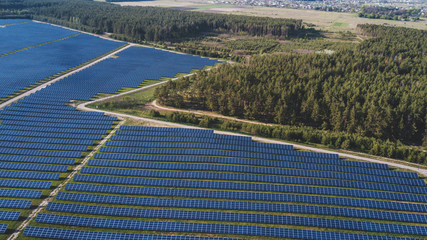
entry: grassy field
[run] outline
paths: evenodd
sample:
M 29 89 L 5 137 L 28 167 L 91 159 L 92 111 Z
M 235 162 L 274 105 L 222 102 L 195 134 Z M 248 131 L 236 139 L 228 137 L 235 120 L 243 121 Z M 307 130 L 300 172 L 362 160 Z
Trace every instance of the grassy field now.
M 395 26 L 407 27 L 427 30 L 427 19 L 417 22 L 405 22 L 389 20 L 375 19 L 360 18 L 354 13 L 345 13 L 318 11 L 313 10 L 293 9 L 262 7 L 246 7 L 227 5 L 214 4 L 199 0 L 185 0 L 181 1 L 175 0 L 155 0 L 153 1 L 129 2 L 121 2 L 117 4 L 125 6 L 147 6 L 168 7 L 185 9 L 195 11 L 213 12 L 218 13 L 237 14 L 255 16 L 282 18 L 290 18 L 301 19 L 306 23 L 313 24 L 318 28 L 322 30 L 326 30 L 335 32 L 346 31 L 356 32 L 356 25 L 366 23 Z

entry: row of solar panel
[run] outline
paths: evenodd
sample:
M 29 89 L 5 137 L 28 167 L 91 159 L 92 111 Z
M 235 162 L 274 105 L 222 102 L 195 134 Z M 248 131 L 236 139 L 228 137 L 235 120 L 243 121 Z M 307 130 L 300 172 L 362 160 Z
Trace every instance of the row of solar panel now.
M 28 179 L 47 180 L 59 180 L 60 174 L 58 173 L 52 173 L 36 172 L 32 172 L 12 171 L 8 171 L 0 170 L 0 177 L 3 178 L 9 178 L 24 179 Z
M 418 187 L 403 185 L 381 184 L 355 181 L 339 180 L 312 178 L 291 177 L 281 176 L 260 175 L 250 174 L 228 173 L 202 172 L 161 171 L 157 170 L 139 170 L 114 168 L 82 167 L 81 173 L 101 175 L 117 175 L 122 176 L 145 177 L 143 178 L 132 178 L 134 183 L 133 185 L 148 185 L 149 179 L 144 178 L 161 178 L 167 180 L 171 179 L 186 179 L 209 180 L 218 180 L 251 182 L 264 183 L 273 183 L 288 184 L 338 187 L 387 191 L 408 193 L 427 194 L 427 188 L 423 187 Z M 282 191 L 282 185 L 275 185 L 269 184 L 268 187 L 260 191 L 271 191 L 278 192 Z M 190 187 L 190 182 L 195 182 L 194 186 L 195 188 L 199 182 L 201 187 L 206 186 L 199 181 L 187 181 L 183 182 L 177 180 L 177 183 L 187 183 L 184 185 Z M 235 189 L 240 183 L 230 184 L 229 186 Z M 172 184 L 172 180 L 164 183 Z M 224 187 L 228 182 L 222 182 Z M 253 183 L 243 183 L 241 184 L 248 185 Z
M 23 198 L 40 198 L 42 194 L 42 191 L 34 190 L 30 190 L 12 189 L 8 189 L 0 188 L 0 197 L 4 197 Z
M 104 114 L 100 112 L 95 112 L 79 111 L 75 109 L 73 110 L 75 111 L 65 110 L 52 109 L 36 108 L 26 107 L 12 106 L 8 106 L 3 109 L 5 110 L 11 111 L 26 112 L 42 113 L 59 114 L 74 115 L 85 116 L 104 116 Z
M 0 211 L 0 220 L 7 220 L 14 221 L 18 220 L 19 216 L 20 216 L 21 212 L 13 211 Z
M 32 201 L 28 200 L 24 200 L 6 199 L 0 199 L 0 207 L 3 208 L 12 208 L 27 209 L 31 207 Z
M 133 136 L 151 136 L 172 137 L 185 137 L 206 138 L 211 138 L 222 139 L 235 140 L 248 141 L 252 141 L 250 137 L 244 138 L 237 136 L 230 135 L 212 134 L 208 133 L 202 134 L 189 133 L 183 132 L 166 132 L 144 131 L 137 131 L 123 130 L 119 130 L 116 132 L 118 135 Z
M 8 227 L 8 224 L 0 224 L 0 234 L 1 234 L 5 233 Z
M 214 150 L 190 149 L 153 149 L 137 148 L 115 147 L 102 147 L 100 152 L 119 153 L 157 154 L 162 155 L 190 155 L 211 156 L 215 156 L 234 157 L 255 159 L 276 160 L 289 161 L 288 156 L 284 155 L 263 154 L 259 153 L 239 152 L 230 151 Z M 328 159 L 309 157 L 296 158 L 301 162 L 313 162 L 322 164 L 326 164 L 348 166 L 360 167 L 373 168 L 383 168 L 383 165 L 373 163 L 365 162 L 346 161 L 335 159 Z M 299 151 L 289 151 L 285 154 L 293 155 Z
M 362 231 L 368 231 L 394 233 L 406 234 L 427 235 L 427 227 L 396 224 L 343 220 L 322 218 L 291 216 L 284 216 L 264 214 L 235 213 L 229 212 L 194 211 L 176 210 L 146 209 L 100 206 L 96 206 L 76 204 L 58 203 L 54 203 L 50 202 L 46 209 L 50 211 L 97 215 L 107 215 L 124 217 L 172 219 L 208 221 L 238 222 L 270 224 L 291 225 L 302 226 L 340 229 Z
M 31 22 L 33 20 L 29 19 L 0 19 L 0 25 L 16 24 L 19 23 Z
M 29 108 L 42 109 L 51 109 L 62 110 L 73 111 L 77 110 L 73 107 L 69 106 L 62 105 L 64 106 L 50 105 L 41 104 L 29 103 L 20 102 L 16 102 L 10 105 L 12 106 Z
M 49 138 L 42 138 L 28 137 L 14 136 L 10 136 L 0 135 L 0 141 L 11 142 L 20 142 L 35 143 L 56 144 L 74 145 L 78 145 L 89 146 L 94 144 L 94 140 L 87 140 L 69 139 Z
M 108 232 L 83 231 L 79 230 L 37 227 L 30 226 L 25 228 L 23 235 L 26 236 L 44 238 L 67 239 L 76 240 L 74 239 L 97 240 L 106 240 L 104 239 L 113 240 L 146 240 L 150 239 L 161 240 L 244 240 L 242 239 L 233 238 L 209 237 L 197 237 L 187 236 L 165 235 L 132 234 L 126 233 Z
M 39 181 L 18 180 L 5 179 L 0 179 L 0 185 L 1 187 L 20 188 L 25 188 L 44 189 L 48 189 L 50 188 L 52 183 L 51 182 Z
M 27 156 L 7 155 L 1 155 L 0 153 L 0 161 L 18 162 L 35 163 L 55 164 L 68 165 L 74 165 L 76 161 L 75 159 L 68 158 L 61 158 L 41 157 Z
M 188 163 L 231 164 L 243 165 L 258 166 L 286 168 L 305 169 L 348 173 L 361 174 L 395 177 L 408 178 L 419 178 L 417 174 L 413 172 L 403 172 L 378 169 L 351 167 L 344 167 L 337 165 L 328 165 L 296 162 L 301 159 L 299 158 L 291 156 L 287 157 L 288 160 L 280 161 L 275 161 L 251 159 L 218 157 L 198 156 L 177 156 L 155 155 L 120 154 L 108 153 L 96 153 L 93 158 L 100 159 L 123 160 L 146 161 L 173 162 Z M 306 160 L 315 160 L 310 158 Z
M 118 186 L 72 183 L 66 184 L 66 190 L 72 191 L 95 192 L 119 194 L 146 195 L 184 197 L 189 197 L 227 199 L 253 200 L 268 201 L 281 201 L 287 197 L 283 194 L 277 193 L 251 192 L 223 191 L 215 190 L 200 190 L 178 189 L 170 189 L 171 185 L 177 187 L 191 187 L 191 181 L 186 182 L 181 180 L 170 181 L 162 179 L 147 179 L 147 184 L 154 186 L 161 186 L 170 188 L 158 188 L 140 187 Z M 283 185 L 280 192 L 308 194 L 342 196 L 362 198 L 370 198 L 427 203 L 427 196 L 423 195 L 408 194 L 384 192 L 331 188 L 312 187 L 300 186 L 289 186 Z M 195 188 L 226 189 L 231 190 L 265 191 L 269 187 L 254 184 L 234 183 L 203 182 L 201 180 L 199 186 L 192 186 Z M 98 176 L 75 175 L 74 181 L 79 181 L 109 184 L 134 184 L 138 181 L 143 181 L 143 179 L 125 178 Z M 178 185 L 166 184 L 167 183 L 179 183 Z
M 229 140 L 225 139 L 207 138 L 185 137 L 160 137 L 138 136 L 112 136 L 110 139 L 114 141 L 121 141 L 144 142 L 177 142 L 200 143 L 205 143 L 220 144 L 235 145 L 242 146 L 266 148 L 277 149 L 284 149 L 293 150 L 293 145 L 270 144 L 258 142 L 249 141 Z
M 59 27 L 53 26 L 48 25 L 43 23 L 33 22 L 30 20 L 25 20 L 25 22 L 17 22 L 21 24 L 11 25 L 1 29 L 0 33 L 0 37 L 4 39 L 0 45 L 0 55 L 10 52 L 48 42 L 63 38 L 77 33 L 76 31 Z M 9 20 L 4 22 L 14 23 L 13 22 Z
M 42 113 L 30 112 L 22 112 L 6 110 L 2 110 L 0 113 L 0 118 L 3 118 L 1 117 L 6 115 L 19 116 L 36 117 L 49 118 L 54 118 L 71 119 L 88 120 L 109 121 L 113 121 L 117 120 L 116 118 L 107 116 L 96 116 L 76 115 L 65 115 L 61 113 L 55 114 Z
M 69 139 L 90 140 L 101 140 L 103 136 L 99 135 L 79 134 L 73 134 L 59 133 L 39 132 L 20 131 L 10 130 L 0 130 L 0 135 L 17 136 L 31 137 L 52 138 Z
M 49 77 L 80 65 L 103 54 L 125 44 L 117 42 L 110 41 L 86 34 L 79 34 L 59 41 L 55 41 L 29 49 L 21 51 L 5 56 L 0 59 L 0 64 L 2 67 L 0 74 L 0 86 L 7 88 L 10 95 L 11 94 Z M 34 37 L 25 37 L 16 39 L 12 36 L 3 37 L 4 41 L 0 45 L 6 43 L 7 46 L 15 46 L 23 41 L 30 39 L 38 39 L 43 38 L 43 33 L 37 31 L 38 27 L 34 27 L 32 31 L 29 30 L 21 31 L 21 33 L 34 32 Z M 69 58 L 63 58 L 63 56 L 70 56 L 71 53 L 74 56 Z M 46 28 L 53 28 L 46 24 L 42 24 Z M 23 45 L 27 48 L 27 43 Z M 8 95 L 8 93 L 3 94 Z
M 34 150 L 20 149 L 0 148 L 0 154 L 24 155 L 27 156 L 36 156 L 57 157 L 75 158 L 79 158 L 83 155 L 82 154 L 81 152 L 71 152 L 55 151 L 51 151 L 45 150 L 47 151 L 39 150 Z
M 84 151 L 88 151 L 88 147 L 87 146 L 75 145 L 66 145 L 52 144 L 32 143 L 9 142 L 4 141 L 0 141 L 0 148 L 5 148 L 3 147 L 10 148 L 33 149 L 45 150 L 49 150 L 70 151 L 80 151 L 80 152 Z
M 55 123 L 43 122 L 36 122 L 22 121 L 8 120 L 4 120 L 3 119 L 2 124 L 7 125 L 30 126 L 36 127 L 34 126 L 41 127 L 63 128 L 80 129 L 90 129 L 109 130 L 111 127 L 111 125 L 96 125 L 76 124 Z
M 5 120 L 29 121 L 33 122 L 54 123 L 58 123 L 77 124 L 98 125 L 110 125 L 110 127 L 113 123 L 113 121 L 95 120 L 74 119 L 54 118 L 35 117 L 33 116 L 22 116 L 6 115 L 2 115 L 1 114 L 0 119 Z
M 38 132 L 60 133 L 65 133 L 82 134 L 86 134 L 103 135 L 107 134 L 107 130 L 84 129 L 79 129 L 63 128 L 43 127 L 20 126 L 12 125 L 2 125 L 4 124 L 0 125 L 0 129 L 9 130 L 25 131 Z
M 296 213 L 334 216 L 373 219 L 406 222 L 427 223 L 427 215 L 380 211 L 376 210 L 365 210 L 361 209 L 318 206 L 313 205 L 291 204 L 266 203 L 254 202 L 219 201 L 213 200 L 200 200 L 151 198 L 129 197 L 106 195 L 83 194 L 79 193 L 59 192 L 56 198 L 58 200 L 72 201 L 76 202 L 113 204 L 122 205 L 176 208 L 213 209 L 229 210 L 250 211 L 272 212 L 281 213 Z M 364 205 L 359 205 L 359 207 L 367 207 Z
M 21 170 L 38 171 L 57 172 L 65 172 L 68 170 L 68 166 L 49 165 L 41 164 L 32 164 L 18 163 L 4 162 L 0 162 L 0 169 L 6 169 Z
M 420 186 L 426 186 L 425 181 L 418 179 L 397 178 L 376 176 L 359 174 L 349 174 L 325 171 L 314 171 L 277 168 L 233 165 L 205 164 L 199 164 L 195 163 L 191 164 L 179 163 L 144 162 L 130 161 L 99 160 L 98 160 L 89 160 L 87 166 L 94 166 L 110 167 L 131 168 L 154 169 L 190 171 L 207 171 L 228 172 L 251 173 L 261 174 L 293 176 L 323 178 L 344 179 L 369 182 L 386 183 L 407 185 Z
M 105 145 L 108 146 L 125 147 L 148 148 L 167 148 L 190 149 L 214 149 L 238 151 L 253 152 L 257 153 L 280 154 L 286 154 L 288 150 L 276 149 L 263 148 L 243 146 L 233 145 L 220 144 L 216 144 L 208 143 L 210 144 L 200 143 L 174 143 L 152 142 L 137 142 L 115 141 L 107 141 Z
M 36 219 L 36 222 L 43 223 L 88 227 L 109 228 L 135 230 L 155 231 L 178 232 L 190 232 L 207 233 L 248 235 L 287 238 L 292 238 L 315 239 L 378 239 L 378 235 L 373 238 L 369 235 L 361 235 L 337 232 L 315 231 L 283 228 L 265 227 L 242 225 L 213 224 L 201 223 L 173 222 L 141 221 L 98 218 L 93 218 L 70 216 L 47 214 L 39 214 Z M 381 239 L 400 239 L 398 238 L 381 236 Z M 421 235 L 418 231 L 411 233 Z
M 213 134 L 215 132 L 212 130 L 204 129 L 184 128 L 178 128 L 164 127 L 160 127 L 140 126 L 131 126 L 123 125 L 119 127 L 122 130 L 141 131 L 145 131 L 162 132 L 185 132 L 199 134 L 205 133 L 209 134 Z
M 206 64 L 213 65 L 219 61 L 194 56 L 171 53 L 149 48 L 137 47 L 130 47 L 118 53 L 119 58 L 108 58 L 98 63 L 90 68 L 85 69 L 62 80 L 47 88 L 42 90 L 43 96 L 63 96 L 63 100 L 68 99 L 88 100 L 96 94 L 100 92 L 105 93 L 114 93 L 123 87 L 138 87 L 144 79 L 158 79 L 163 76 L 175 76 L 177 72 L 190 71 L 194 68 L 203 68 Z M 137 66 L 134 64 L 142 61 L 144 63 Z
M 18 103 L 30 104 L 41 105 L 58 106 L 64 106 L 67 101 L 66 100 L 60 101 L 53 101 L 49 99 L 37 99 L 31 97 L 31 96 L 19 100 Z M 50 87 L 52 87 L 51 85 Z

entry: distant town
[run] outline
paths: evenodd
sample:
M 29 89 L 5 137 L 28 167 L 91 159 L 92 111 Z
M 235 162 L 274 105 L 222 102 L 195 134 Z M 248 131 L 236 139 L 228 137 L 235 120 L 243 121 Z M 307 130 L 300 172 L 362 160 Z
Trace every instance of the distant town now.
M 354 0 L 318 0 L 320 1 L 312 0 L 249 0 L 213 0 L 217 3 L 237 5 L 262 6 L 283 8 L 306 9 L 342 12 L 351 12 L 356 13 L 360 12 L 363 6 L 371 6 L 390 7 L 392 6 L 397 9 L 420 9 L 419 13 L 420 17 L 426 17 L 427 3 L 425 0 Z

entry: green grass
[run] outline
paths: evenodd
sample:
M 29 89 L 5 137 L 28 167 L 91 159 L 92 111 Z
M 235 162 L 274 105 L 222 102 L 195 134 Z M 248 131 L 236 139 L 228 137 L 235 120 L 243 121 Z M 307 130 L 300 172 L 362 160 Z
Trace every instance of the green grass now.
M 347 23 L 337 22 L 335 22 L 331 25 L 334 27 L 339 27 L 343 28 L 348 27 L 349 24 Z

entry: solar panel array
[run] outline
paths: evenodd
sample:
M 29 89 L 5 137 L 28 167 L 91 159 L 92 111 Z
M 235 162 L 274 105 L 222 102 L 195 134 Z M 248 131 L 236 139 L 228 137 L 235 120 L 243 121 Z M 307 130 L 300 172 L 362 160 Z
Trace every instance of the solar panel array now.
M 6 221 L 24 221 L 18 217 L 22 213 L 29 214 L 34 200 L 41 199 L 43 195 L 49 194 L 64 178 L 68 174 L 72 166 L 83 157 L 86 152 L 111 129 L 115 118 L 96 113 L 85 113 L 65 105 L 70 99 L 59 96 L 53 99 L 42 95 L 40 91 L 4 108 L 0 113 L 0 207 L 8 210 L 0 212 L 0 220 Z M 63 71 L 77 66 L 119 47 L 125 43 L 110 41 L 86 34 L 79 34 L 75 31 L 43 23 L 29 22 L 0 28 L 0 38 L 5 40 L 0 43 L 0 54 L 11 53 L 0 57 L 0 98 L 8 96 L 22 89 Z M 0 225 L 0 232 L 4 233 L 11 222 Z M 12 52 L 23 48 L 29 48 L 24 51 Z M 19 224 L 13 223 L 11 231 Z M 0 20 L 0 24 L 4 22 L 16 23 L 9 21 Z M 15 208 L 20 211 L 8 211 Z
M 44 238 L 67 239 L 95 239 L 122 240 L 124 239 L 129 240 L 145 240 L 149 239 L 164 240 L 244 240 L 242 239 L 232 238 L 210 237 L 203 237 L 181 236 L 159 235 L 154 235 L 132 234 L 127 233 L 107 232 L 85 231 L 76 230 L 68 229 L 48 228 L 42 227 L 30 227 L 25 228 L 24 235 L 37 237 Z
M 124 43 L 105 40 L 88 34 L 79 34 L 62 40 L 51 42 L 47 44 L 31 48 L 0 57 L 0 84 L 2 87 L 0 91 L 0 98 L 6 97 L 24 88 L 41 81 L 49 77 L 77 66 L 117 48 L 123 45 Z M 0 52 L 4 53 L 41 43 L 59 39 L 65 36 L 73 35 L 75 31 L 65 29 L 42 23 L 25 23 L 7 27 L 0 30 L 0 34 L 6 34 L 0 39 L 6 39 L 0 45 Z M 47 38 L 42 37 L 44 33 L 50 33 Z M 25 28 L 23 32 L 21 28 Z M 31 37 L 29 35 L 37 35 Z M 24 37 L 21 35 L 28 35 Z
M 0 55 L 11 52 L 21 49 L 40 44 L 70 36 L 79 32 L 72 30 L 54 26 L 47 24 L 36 22 L 31 22 L 31 20 L 24 20 L 24 23 L 20 24 L 11 25 L 0 29 L 0 38 L 4 40 L 0 42 Z M 5 23 L 18 23 L 16 22 L 11 22 L 10 20 Z M 4 24 L 4 23 L 0 23 L 0 25 Z
M 92 229 L 116 229 L 116 233 L 121 230 L 136 230 L 184 233 L 195 233 L 213 235 L 267 237 L 301 239 L 413 239 L 427 235 L 427 184 L 414 173 L 390 170 L 387 165 L 343 160 L 333 155 L 320 155 L 303 153 L 293 154 L 291 148 L 265 145 L 264 149 L 246 138 L 233 137 L 233 145 L 210 141 L 223 137 L 210 131 L 168 128 L 140 127 L 121 126 L 119 131 L 105 145 L 115 153 L 105 153 L 103 147 L 57 196 L 56 201 L 49 203 L 44 214 L 39 215 L 36 220 L 39 224 L 59 226 L 74 226 Z M 220 158 L 213 152 L 192 156 L 184 155 L 188 149 L 223 152 L 225 156 Z M 138 152 L 142 149 L 158 149 L 162 151 L 152 153 Z M 183 154 L 170 155 L 167 151 L 180 149 Z M 238 152 L 246 153 L 252 157 L 234 156 Z M 121 149 L 136 149 L 131 153 L 122 153 Z M 313 230 L 300 230 L 301 226 Z M 122 131 L 133 132 L 122 135 Z M 354 231 L 345 234 L 341 231 Z
M 109 133 L 117 119 L 100 113 L 78 111 L 73 107 L 66 105 L 72 100 L 88 100 L 100 92 L 114 93 L 123 87 L 138 87 L 146 78 L 155 80 L 161 77 L 173 77 L 179 72 L 188 72 L 193 69 L 215 64 L 219 61 L 190 55 L 181 55 L 165 51 L 148 48 L 132 47 L 118 54 L 119 58 L 111 58 L 100 62 L 80 72 L 74 74 L 18 101 L 0 111 L 0 207 L 21 209 L 18 213 L 31 211 L 32 200 L 45 196 L 64 180 L 72 168 L 70 166 L 77 163 L 101 140 Z M 4 35 L 0 44 L 0 101 L 40 82 L 80 66 L 84 63 L 125 45 L 124 42 L 106 40 L 98 37 L 51 25 L 27 20 L 8 20 L 0 19 L 0 37 Z M 4 214 L 13 214 L 13 212 L 2 213 L 0 209 L 0 220 L 14 221 L 19 219 Z M 0 232 L 6 231 L 7 224 L 1 225 Z
M 386 164 L 342 160 L 335 154 L 296 151 L 289 145 L 258 143 L 247 137 L 214 134 L 211 130 L 127 126 L 122 127 L 81 170 L 36 219 L 37 226 L 27 226 L 23 235 L 31 237 L 69 239 L 126 239 L 221 240 L 251 237 L 307 239 L 411 239 L 427 235 L 427 190 L 425 182 L 414 173 L 390 170 Z M 123 87 L 137 87 L 146 79 L 175 76 L 179 72 L 185 72 L 218 62 L 210 59 L 142 47 L 130 47 L 110 58 L 63 79 L 3 109 L 0 113 L 0 205 L 0 221 L 18 221 L 33 208 L 33 201 L 49 193 L 66 177 L 71 169 L 95 145 L 108 134 L 117 119 L 99 113 L 81 112 L 66 104 L 73 100 L 88 100 L 98 93 L 114 93 Z M 0 44 L 0 52 L 10 52 L 23 47 L 42 45 L 0 57 L 0 98 L 8 96 L 32 84 L 113 50 L 124 44 L 52 26 L 40 23 L 0 20 L 0 25 L 19 23 L 0 28 L 0 33 L 13 37 Z M 8 225 L 0 222 L 0 233 L 6 232 Z M 130 230 L 142 231 L 146 234 L 130 234 Z M 186 236 L 190 233 L 202 235 L 198 237 Z M 9 44 L 20 39 L 26 39 L 17 44 Z M 44 36 L 31 38 L 36 33 Z
M 179 222 L 140 221 L 136 220 L 111 219 L 105 218 L 94 218 L 70 216 L 50 214 L 39 214 L 36 219 L 36 222 L 50 224 L 59 224 L 72 226 L 109 228 L 129 230 L 143 230 L 173 232 L 182 232 L 189 231 L 197 233 L 231 234 L 258 236 L 274 237 L 281 238 L 312 239 L 371 239 L 378 239 L 377 236 L 367 235 L 358 235 L 354 234 L 337 232 L 317 231 L 271 227 L 264 227 L 244 225 L 218 224 L 199 223 Z M 402 239 L 398 237 L 392 237 L 382 236 L 381 239 L 387 240 Z M 414 234 L 418 234 L 421 232 L 417 232 Z

